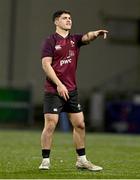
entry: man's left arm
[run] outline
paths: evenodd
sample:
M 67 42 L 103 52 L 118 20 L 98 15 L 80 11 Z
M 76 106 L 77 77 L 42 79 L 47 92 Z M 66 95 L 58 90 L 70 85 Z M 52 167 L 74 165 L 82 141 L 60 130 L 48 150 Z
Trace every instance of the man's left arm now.
M 90 41 L 92 41 L 96 39 L 97 37 L 102 36 L 103 36 L 104 39 L 106 39 L 108 31 L 106 30 L 98 30 L 96 31 L 91 31 L 83 35 L 82 40 L 82 42 L 86 44 L 90 43 Z

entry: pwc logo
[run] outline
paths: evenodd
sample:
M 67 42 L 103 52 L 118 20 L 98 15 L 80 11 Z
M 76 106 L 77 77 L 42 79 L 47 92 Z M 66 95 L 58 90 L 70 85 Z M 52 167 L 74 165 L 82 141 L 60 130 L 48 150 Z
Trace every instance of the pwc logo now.
M 71 60 L 70 56 L 68 56 L 67 59 L 60 60 L 60 66 L 67 65 L 65 64 L 70 64 L 72 62 L 72 58 Z

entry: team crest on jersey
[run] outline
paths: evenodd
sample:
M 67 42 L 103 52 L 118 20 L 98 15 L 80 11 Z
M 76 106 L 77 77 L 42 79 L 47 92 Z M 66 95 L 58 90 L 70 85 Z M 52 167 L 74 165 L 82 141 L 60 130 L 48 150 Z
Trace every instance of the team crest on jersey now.
M 75 55 L 74 51 L 73 50 L 69 50 L 69 56 L 71 57 Z
M 56 44 L 55 49 L 58 50 L 62 49 L 61 45 L 57 45 Z
M 72 47 L 74 47 L 75 43 L 75 42 L 71 40 L 70 42 Z

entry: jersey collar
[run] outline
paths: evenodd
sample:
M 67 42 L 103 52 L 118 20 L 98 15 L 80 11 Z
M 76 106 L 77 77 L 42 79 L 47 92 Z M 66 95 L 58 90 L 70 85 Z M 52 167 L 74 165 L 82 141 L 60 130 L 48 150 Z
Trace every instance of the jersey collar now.
M 56 32 L 55 35 L 63 39 L 67 39 L 70 35 L 70 33 L 65 37 L 62 36 Z

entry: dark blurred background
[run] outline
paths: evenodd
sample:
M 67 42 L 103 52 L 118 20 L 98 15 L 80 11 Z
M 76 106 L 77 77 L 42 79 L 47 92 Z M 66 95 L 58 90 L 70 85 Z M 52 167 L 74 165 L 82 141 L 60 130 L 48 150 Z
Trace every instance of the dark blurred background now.
M 81 48 L 81 53 L 79 58 L 78 73 L 78 83 L 80 96 L 84 109 L 87 131 L 95 132 L 96 131 L 105 132 L 128 133 L 140 133 L 140 43 L 140 0 L 108 0 L 104 1 L 100 0 L 78 0 L 74 1 L 68 0 L 0 0 L 0 128 L 28 128 L 41 129 L 43 126 L 43 114 L 42 110 L 43 98 L 43 93 L 45 76 L 41 66 L 40 52 L 42 42 L 49 34 L 54 32 L 54 26 L 52 22 L 52 16 L 53 12 L 59 9 L 67 9 L 71 11 L 73 20 L 73 28 L 72 32 L 77 33 L 85 33 L 88 31 L 100 29 L 107 29 L 109 33 L 107 41 L 100 38 L 93 42 L 89 45 Z M 67 121 L 67 115 L 61 114 L 59 123 L 57 129 L 63 131 L 67 131 L 71 130 L 71 126 Z

